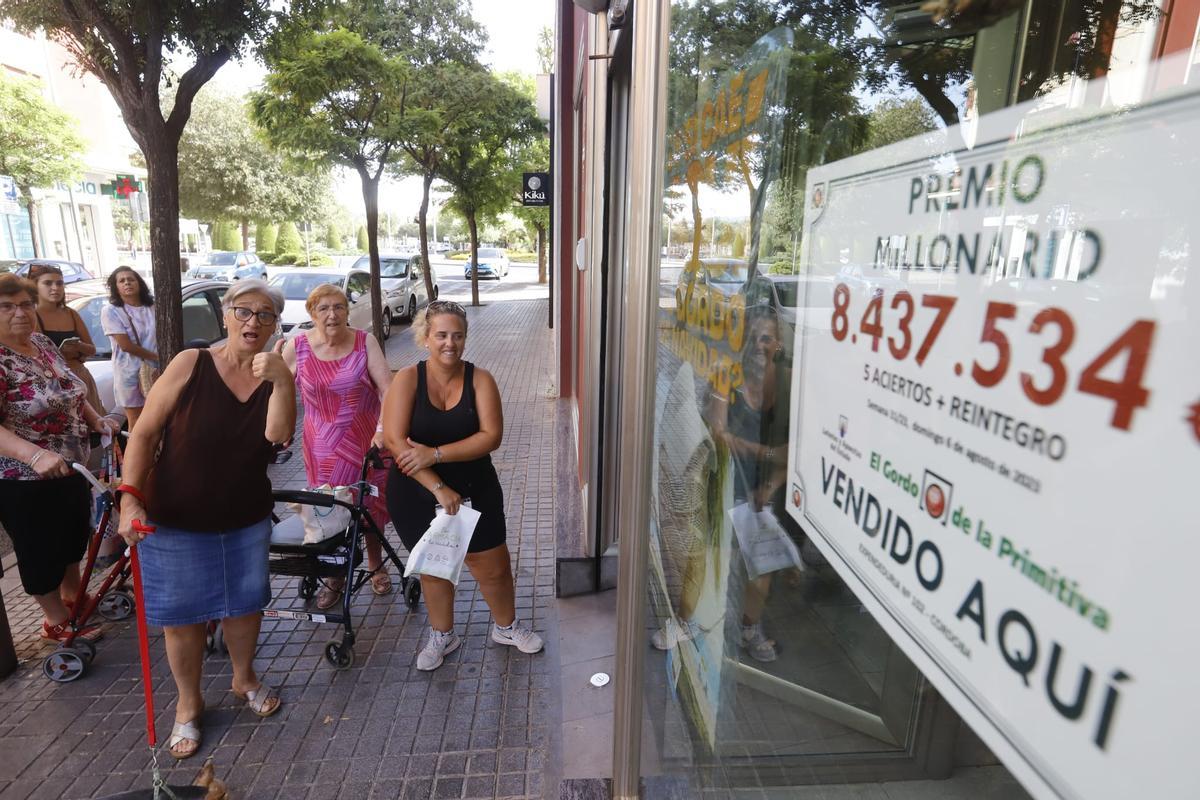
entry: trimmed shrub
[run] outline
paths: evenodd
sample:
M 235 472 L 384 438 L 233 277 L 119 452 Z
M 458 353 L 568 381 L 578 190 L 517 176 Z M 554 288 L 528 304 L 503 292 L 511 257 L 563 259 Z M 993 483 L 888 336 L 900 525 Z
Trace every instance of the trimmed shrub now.
M 511 262 L 537 262 L 537 254 L 533 251 L 509 251 L 508 255 Z
M 292 253 L 303 252 L 304 248 L 304 242 L 293 222 L 285 222 L 280 225 L 277 239 L 275 243 L 275 251 L 282 254 L 288 254 Z
M 216 243 L 216 249 L 224 251 L 240 251 L 242 248 L 242 240 L 240 226 L 237 222 L 222 222 L 220 230 L 221 232 L 221 237 Z
M 324 267 L 331 266 L 335 263 L 333 257 L 323 253 L 312 253 L 310 257 L 310 266 L 317 267 Z M 302 262 L 303 260 L 303 255 L 301 255 L 298 260 Z
M 276 245 L 278 230 L 278 226 L 271 223 L 258 223 L 256 226 L 256 252 L 265 259 L 277 252 Z
M 365 226 L 359 226 L 356 235 L 356 244 L 359 251 L 366 252 L 369 250 L 369 244 L 367 231 Z
M 284 266 L 302 264 L 304 260 L 304 253 L 284 252 L 274 257 L 270 263 L 277 266 Z
M 331 249 L 338 250 L 342 248 L 342 240 L 341 233 L 336 224 L 331 222 L 327 225 L 325 233 L 325 245 Z

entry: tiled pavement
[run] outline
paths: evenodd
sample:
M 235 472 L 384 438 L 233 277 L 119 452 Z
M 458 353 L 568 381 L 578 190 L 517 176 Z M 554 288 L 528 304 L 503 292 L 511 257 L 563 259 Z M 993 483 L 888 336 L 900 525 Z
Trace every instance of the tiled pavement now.
M 518 615 L 546 638 L 547 652 L 532 657 L 488 641 L 489 613 L 472 579 L 466 573 L 456 596 L 457 627 L 465 645 L 434 673 L 417 672 L 414 659 L 427 629 L 424 607 L 409 613 L 398 593 L 378 599 L 365 589 L 354 598 L 359 633 L 354 667 L 338 673 L 322 658 L 323 646 L 337 632 L 330 626 L 280 620 L 265 620 L 256 664 L 269 682 L 281 687 L 285 707 L 275 717 L 261 721 L 238 703 L 229 690 L 231 672 L 227 659 L 210 656 L 206 665 L 203 755 L 172 767 L 171 781 L 187 784 L 209 754 L 219 774 L 237 799 L 557 797 L 561 718 L 557 614 L 554 597 L 552 349 L 544 299 L 501 299 L 545 295 L 542 288 L 514 282 L 515 293 L 493 291 L 484 296 L 485 306 L 471 310 L 467 357 L 494 372 L 504 400 L 506 429 L 503 446 L 494 457 L 505 491 L 509 538 L 516 573 Z M 110 625 L 89 673 L 75 683 L 56 685 L 42 677 L 39 660 L 51 648 L 36 638 L 38 614 L 10 570 L 0 582 L 22 664 L 15 674 L 0 682 L 0 798 L 89 798 L 149 785 L 135 633 L 131 622 Z M 173 716 L 173 688 L 159 634 L 151 642 L 160 737 L 167 735 Z M 406 326 L 398 327 L 387 347 L 392 368 L 415 362 L 417 355 Z M 272 471 L 279 488 L 304 485 L 300 454 Z M 299 607 L 294 578 L 273 580 L 274 604 Z M 446 280 L 442 296 L 459 297 L 465 283 Z

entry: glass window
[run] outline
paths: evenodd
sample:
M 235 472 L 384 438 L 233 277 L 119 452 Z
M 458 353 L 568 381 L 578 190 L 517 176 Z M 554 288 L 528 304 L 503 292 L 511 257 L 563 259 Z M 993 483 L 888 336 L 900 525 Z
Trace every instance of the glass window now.
M 1124 497 L 1166 497 L 1188 455 L 1157 438 L 1150 397 L 1165 398 L 1167 416 L 1198 408 L 1195 383 L 1176 390 L 1173 376 L 1196 371 L 1172 342 L 1196 341 L 1194 290 L 1185 309 L 1187 269 L 1196 243 L 1197 13 L 1149 1 L 796 3 L 779 0 L 676 0 L 671 2 L 651 506 L 650 657 L 647 663 L 647 717 L 664 770 L 711 790 L 844 780 L 849 764 L 865 779 L 893 776 L 921 759 L 925 705 L 934 685 L 959 708 L 979 709 L 980 731 L 1044 795 L 1106 796 L 1129 775 L 1158 774 L 1172 762 L 1124 731 L 1124 762 L 1094 736 L 1105 712 L 1091 676 L 1159 674 L 1174 646 L 1149 615 L 1122 648 L 1105 612 L 1060 613 L 1075 591 L 1121 594 L 1124 580 L 1083 550 L 1126 553 L 1116 530 L 1147 529 Z M 1174 454 L 1136 480 L 1122 465 L 1146 456 L 1148 439 Z M 995 627 L 1008 611 L 1030 623 L 1019 648 Z M 1153 515 L 1164 535 L 1185 513 L 1177 504 Z M 1159 658 L 1115 657 L 1155 639 Z M 1044 690 L 1072 654 L 1058 694 Z M 989 583 L 988 607 L 972 585 L 976 577 Z M 1114 498 L 1102 516 L 1087 497 Z M 1114 531 L 1103 545 L 1081 532 Z M 1176 714 L 1165 700 L 1153 720 Z
M 101 312 L 107 300 L 102 295 L 88 299 L 81 304 L 72 306 L 80 315 L 97 350 L 92 360 L 111 358 L 109 339 L 104 333 L 101 318 Z
M 383 258 L 380 263 L 380 275 L 384 278 L 403 278 L 407 276 L 407 272 L 409 260 L 400 258 Z
M 223 337 L 222 326 L 208 294 L 201 292 L 185 298 L 182 303 L 183 336 L 185 344 L 203 343 L 209 345 Z
M 277 287 L 283 292 L 285 299 L 302 301 L 306 300 L 313 289 L 322 284 L 340 285 L 343 276 L 335 273 L 284 273 L 276 276 L 270 280 L 270 285 Z

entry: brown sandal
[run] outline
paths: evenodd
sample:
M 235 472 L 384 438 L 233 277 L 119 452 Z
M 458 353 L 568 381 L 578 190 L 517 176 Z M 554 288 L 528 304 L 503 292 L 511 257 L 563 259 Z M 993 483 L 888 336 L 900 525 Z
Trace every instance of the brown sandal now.
M 393 589 L 393 583 L 385 567 L 381 567 L 373 573 L 370 579 L 371 588 L 373 593 L 378 596 L 384 596 L 392 593 Z

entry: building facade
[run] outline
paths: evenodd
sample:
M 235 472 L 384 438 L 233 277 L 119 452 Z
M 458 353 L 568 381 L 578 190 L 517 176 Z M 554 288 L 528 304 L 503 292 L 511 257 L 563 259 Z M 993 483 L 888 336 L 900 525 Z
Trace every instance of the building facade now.
M 1191 694 L 1187 671 L 1198 627 L 1174 613 L 1199 547 L 1189 535 L 1188 489 L 1200 472 L 1200 290 L 1193 263 L 1200 239 L 1196 136 L 1200 131 L 1200 3 L 1193 0 L 794 3 L 775 0 L 558 1 L 554 113 L 553 317 L 562 412 L 559 474 L 568 520 L 560 531 L 560 593 L 574 565 L 592 564 L 596 587 L 615 581 L 619 598 L 613 796 L 683 796 L 809 784 L 947 777 L 958 766 L 1001 763 L 1034 797 L 1198 796 L 1200 784 L 1185 755 Z
M 33 188 L 35 225 L 31 227 L 28 213 L 6 214 L 0 220 L 0 259 L 31 258 L 36 254 L 45 258 L 82 262 L 93 275 L 106 275 L 121 263 L 126 263 L 145 244 L 137 239 L 135 222 L 148 219 L 148 208 L 144 191 L 145 169 L 131 162 L 138 151 L 106 86 L 77 67 L 66 49 L 42 35 L 22 35 L 5 26 L 0 26 L 0 67 L 10 76 L 38 81 L 47 101 L 76 119 L 79 136 L 84 140 L 83 171 L 74 182 Z

